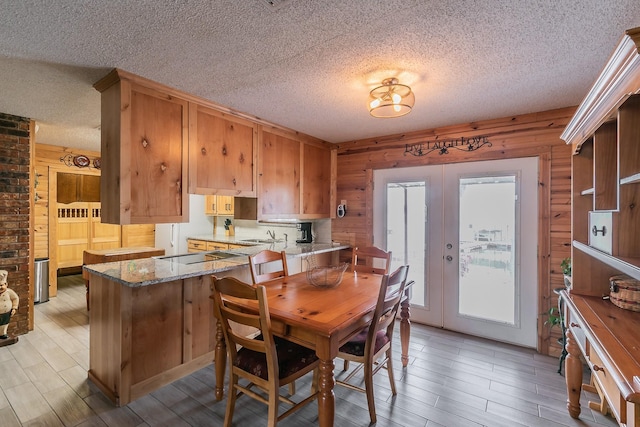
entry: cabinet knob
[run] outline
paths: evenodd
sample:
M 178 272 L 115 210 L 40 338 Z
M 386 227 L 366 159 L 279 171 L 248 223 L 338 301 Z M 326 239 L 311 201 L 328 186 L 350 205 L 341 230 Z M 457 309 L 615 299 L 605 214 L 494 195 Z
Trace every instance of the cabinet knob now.
M 597 237 L 598 233 L 602 233 L 602 237 L 606 235 L 606 226 L 602 226 L 602 229 L 598 229 L 597 226 L 594 225 L 592 228 L 592 234 Z
M 604 372 L 605 370 L 605 369 L 595 364 L 594 364 L 592 368 L 594 372 L 595 371 L 599 371 Z
M 143 147 L 146 148 L 149 144 L 146 138 L 143 138 L 141 142 Z
M 580 328 L 580 325 L 577 324 L 573 322 L 571 322 L 570 325 L 571 327 L 576 328 Z

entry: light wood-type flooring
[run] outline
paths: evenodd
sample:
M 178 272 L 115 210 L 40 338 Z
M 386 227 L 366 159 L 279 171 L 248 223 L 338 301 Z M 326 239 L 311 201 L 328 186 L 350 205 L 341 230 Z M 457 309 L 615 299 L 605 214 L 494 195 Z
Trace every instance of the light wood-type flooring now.
M 557 359 L 539 355 L 535 351 L 415 324 L 411 332 L 410 365 L 403 370 L 399 358 L 399 339 L 395 340 L 395 370 L 398 394 L 393 398 L 384 369 L 376 375 L 377 426 L 505 426 L 615 426 L 615 421 L 589 409 L 586 403 L 597 396 L 583 392 L 581 420 L 574 420 L 567 414 L 564 378 L 557 373 Z M 59 279 L 59 296 L 35 307 L 35 330 L 20 337 L 18 343 L 0 349 L 0 426 L 213 426 L 222 426 L 226 401 L 215 402 L 213 364 L 123 407 L 117 408 L 87 380 L 89 331 L 83 283 L 79 275 Z M 337 386 L 335 425 L 340 427 L 369 426 L 366 395 Z M 234 426 L 265 426 L 266 407 L 245 396 L 239 399 L 234 420 Z M 317 425 L 317 406 L 315 402 L 278 424 L 282 426 L 300 426 Z M 310 380 L 306 378 L 297 383 L 298 393 L 308 392 Z M 342 363 L 337 361 L 336 375 L 342 375 Z

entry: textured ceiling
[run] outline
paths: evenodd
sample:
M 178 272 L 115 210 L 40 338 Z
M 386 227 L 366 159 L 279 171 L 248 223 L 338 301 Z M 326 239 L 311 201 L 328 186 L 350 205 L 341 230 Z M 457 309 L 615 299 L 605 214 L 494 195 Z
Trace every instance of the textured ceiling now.
M 342 1 L 284 0 L 272 7 L 267 0 L 136 0 L 84 1 L 0 0 L 0 112 L 34 118 L 40 126 L 36 142 L 99 150 L 100 95 L 91 85 L 116 67 L 333 143 L 577 105 L 602 69 L 625 29 L 640 26 L 640 0 L 464 0 L 430 1 L 346 0 Z M 396 77 L 413 88 L 417 101 L 410 115 L 393 119 L 375 119 L 366 110 L 368 92 L 386 77 Z

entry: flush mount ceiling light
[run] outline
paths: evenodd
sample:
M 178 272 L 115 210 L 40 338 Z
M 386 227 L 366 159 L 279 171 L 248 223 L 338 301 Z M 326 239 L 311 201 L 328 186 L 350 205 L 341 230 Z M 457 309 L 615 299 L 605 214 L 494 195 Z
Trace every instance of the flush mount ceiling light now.
M 388 78 L 382 81 L 382 85 L 373 89 L 370 93 L 368 106 L 370 113 L 373 117 L 388 118 L 400 117 L 409 113 L 413 107 L 415 100 L 414 94 L 409 86 L 398 83 L 397 78 Z

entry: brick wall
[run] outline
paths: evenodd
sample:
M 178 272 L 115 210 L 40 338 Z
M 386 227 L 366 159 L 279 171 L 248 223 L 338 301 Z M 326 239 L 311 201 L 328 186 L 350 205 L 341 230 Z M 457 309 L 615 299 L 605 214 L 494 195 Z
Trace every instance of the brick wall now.
M 30 227 L 29 223 L 30 207 L 29 199 L 30 157 L 29 119 L 0 113 L 0 225 L 0 269 L 8 270 L 8 285 L 20 296 L 20 305 L 16 314 L 12 317 L 8 330 L 9 335 L 20 335 L 28 332 L 29 318 L 29 237 Z

